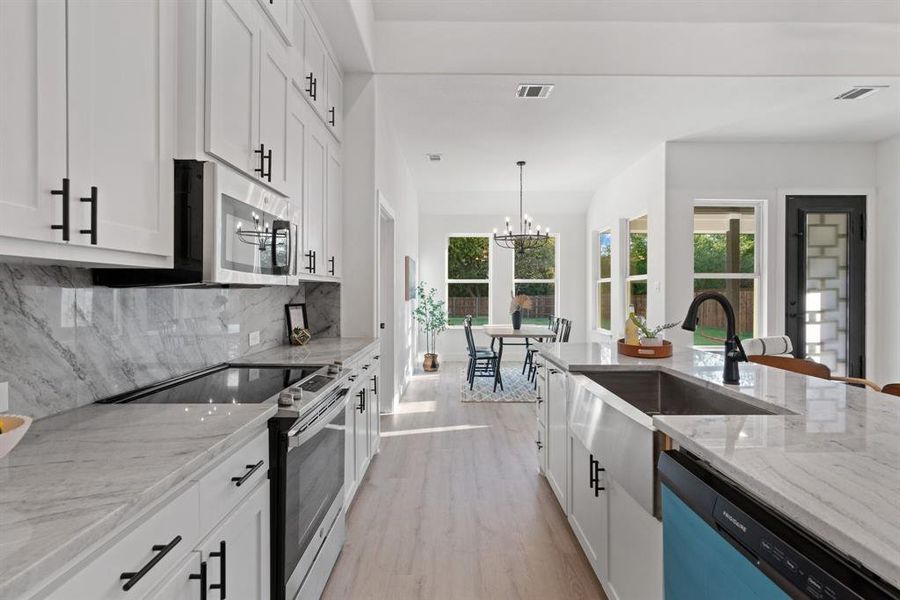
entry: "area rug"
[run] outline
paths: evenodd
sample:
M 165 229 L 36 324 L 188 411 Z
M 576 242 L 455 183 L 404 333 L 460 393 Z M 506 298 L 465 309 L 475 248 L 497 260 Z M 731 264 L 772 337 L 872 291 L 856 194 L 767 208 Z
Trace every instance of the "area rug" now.
M 493 393 L 494 380 L 490 378 L 476 378 L 473 389 L 469 390 L 469 385 L 466 379 L 466 372 L 465 365 L 459 370 L 460 374 L 459 380 L 462 402 L 534 402 L 536 398 L 536 393 L 532 382 L 528 381 L 527 376 L 521 373 L 521 367 L 501 367 L 501 373 L 504 386 L 503 390 L 498 386 L 497 391 Z

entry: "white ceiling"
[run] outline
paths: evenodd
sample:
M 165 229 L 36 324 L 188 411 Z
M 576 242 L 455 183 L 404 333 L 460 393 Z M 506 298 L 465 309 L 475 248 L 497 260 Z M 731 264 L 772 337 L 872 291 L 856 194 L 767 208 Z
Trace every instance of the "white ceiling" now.
M 474 191 L 476 212 L 502 212 L 505 208 L 490 206 L 497 193 L 518 190 L 517 160 L 526 160 L 525 181 L 526 204 L 532 192 L 534 201 L 552 207 L 564 196 L 570 208 L 659 143 L 678 140 L 705 141 L 877 141 L 900 133 L 900 78 L 819 78 L 623 77 L 444 75 L 383 75 L 378 77 L 385 96 L 384 106 L 393 125 L 426 210 L 429 202 L 444 204 Z M 517 83 L 528 82 L 553 82 L 557 86 L 547 100 L 521 100 L 513 96 Z M 855 84 L 889 83 L 891 88 L 860 101 L 834 101 L 834 96 Z M 443 153 L 441 163 L 428 163 L 425 153 Z
M 722 22 L 803 22 L 807 23 L 858 22 L 882 23 L 900 22 L 900 4 L 895 0 L 610 0 L 374 0 L 375 18 L 384 21 L 534 21 L 543 21 L 690 22 L 699 23 Z

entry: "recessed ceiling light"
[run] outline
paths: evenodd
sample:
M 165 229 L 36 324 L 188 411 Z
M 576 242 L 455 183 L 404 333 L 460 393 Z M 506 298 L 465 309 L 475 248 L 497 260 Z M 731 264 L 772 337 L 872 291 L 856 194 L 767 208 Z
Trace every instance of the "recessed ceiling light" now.
M 442 154 L 440 153 L 428 153 L 427 152 L 426 157 L 429 162 L 440 162 L 442 159 Z
M 531 98 L 544 99 L 548 97 L 554 88 L 554 84 L 525 83 L 523 84 L 519 84 L 516 91 L 516 96 L 519 98 Z
M 880 91 L 889 87 L 888 85 L 869 85 L 867 86 L 854 86 L 848 90 L 840 94 L 833 99 L 837 100 L 858 100 L 872 95 Z

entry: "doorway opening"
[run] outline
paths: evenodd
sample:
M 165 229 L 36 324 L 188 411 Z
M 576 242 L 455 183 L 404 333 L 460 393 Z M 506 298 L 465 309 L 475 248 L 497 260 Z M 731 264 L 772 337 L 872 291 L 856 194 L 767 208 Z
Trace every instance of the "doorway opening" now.
M 827 365 L 836 376 L 865 377 L 865 339 L 866 223 L 865 218 L 866 196 L 788 196 L 786 208 L 787 253 L 786 260 L 786 332 L 793 344 L 796 358 L 808 358 Z
M 386 393 L 381 398 L 380 406 L 382 414 L 394 413 L 398 399 L 396 380 L 395 358 L 396 354 L 395 347 L 397 312 L 395 293 L 396 289 L 395 267 L 396 263 L 395 248 L 395 222 L 393 213 L 382 195 L 379 193 L 378 261 L 378 288 L 377 292 L 378 335 L 381 347 L 380 353 L 382 388 Z

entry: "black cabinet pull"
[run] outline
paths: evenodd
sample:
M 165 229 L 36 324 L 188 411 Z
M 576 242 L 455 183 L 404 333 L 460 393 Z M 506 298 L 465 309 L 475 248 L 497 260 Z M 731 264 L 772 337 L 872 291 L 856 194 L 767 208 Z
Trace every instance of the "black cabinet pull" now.
M 51 195 L 57 195 L 62 196 L 62 224 L 52 224 L 50 229 L 62 231 L 62 241 L 70 241 L 70 217 L 69 210 L 70 188 L 70 180 L 63 177 L 61 189 L 55 189 L 51 190 Z
M 158 553 L 136 572 L 122 572 L 119 579 L 127 580 L 123 587 L 123 591 L 128 591 L 132 588 L 182 540 L 182 536 L 178 535 L 171 540 L 168 544 L 162 545 L 152 545 L 152 551 Z
M 307 264 L 306 269 L 309 273 L 313 273 L 314 271 L 313 261 L 314 253 L 313 251 L 309 251 L 304 254 L 307 260 Z
M 93 245 L 97 245 L 98 230 L 98 188 L 95 186 L 91 186 L 91 196 L 86 198 L 84 197 L 80 198 L 81 202 L 89 202 L 91 205 L 91 227 L 88 229 L 81 229 L 80 233 L 84 235 L 90 235 L 90 243 Z
M 359 392 L 356 396 L 360 399 L 360 403 L 357 406 L 357 410 L 361 413 L 365 411 L 365 402 L 366 390 L 364 389 Z
M 200 563 L 200 572 L 196 574 L 193 573 L 189 574 L 189 580 L 199 580 L 201 592 L 200 595 L 200 600 L 207 600 L 207 564 L 205 561 Z
M 233 477 L 232 476 L 231 481 L 235 483 L 236 487 L 240 487 L 244 483 L 260 468 L 263 466 L 264 462 L 265 461 L 261 460 L 255 464 L 246 465 L 247 472 L 243 476 Z
M 209 584 L 209 589 L 212 590 L 219 589 L 220 600 L 225 600 L 226 596 L 226 542 L 222 539 L 219 546 L 219 551 L 215 552 L 210 552 L 209 555 L 212 558 L 218 558 L 220 567 L 220 580 L 218 584 Z
M 317 77 L 314 77 L 312 83 L 312 97 L 315 102 L 317 99 Z
M 265 167 L 266 153 L 264 144 L 260 144 L 259 150 L 254 150 L 254 153 L 260 155 L 260 160 L 259 167 L 254 169 L 254 172 L 258 174 L 260 178 L 265 178 Z
M 536 443 L 538 450 L 542 449 L 543 447 L 543 445 L 541 441 L 537 440 Z
M 312 251 L 312 273 L 315 274 L 317 273 L 317 251 L 313 250 L 315 251 Z
M 372 377 L 373 384 L 372 393 L 376 395 L 378 394 L 377 389 L 378 379 L 377 375 L 376 375 Z
M 333 255 L 329 260 L 330 265 L 329 272 L 330 275 L 333 276 L 335 275 L 335 258 Z
M 272 150 L 270 149 L 266 152 L 265 159 L 268 163 L 268 168 L 263 176 L 268 182 L 272 182 Z
M 336 119 L 335 115 L 336 111 L 335 107 L 331 107 L 329 110 L 329 119 L 328 123 L 334 128 L 336 123 Z
M 308 81 L 308 86 L 306 90 L 307 94 L 311 97 L 314 102 L 317 98 L 317 79 L 314 75 L 314 72 L 310 72 L 306 77 L 307 83 Z
M 595 490 L 597 483 L 595 467 L 595 460 L 592 453 L 590 456 L 589 473 L 590 480 L 589 487 Z

